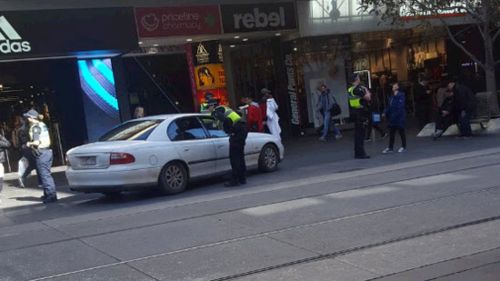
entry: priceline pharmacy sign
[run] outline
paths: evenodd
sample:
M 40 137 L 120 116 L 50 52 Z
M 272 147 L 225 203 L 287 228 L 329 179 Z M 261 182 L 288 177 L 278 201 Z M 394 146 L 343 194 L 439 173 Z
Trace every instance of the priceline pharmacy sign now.
M 267 31 L 297 29 L 296 11 L 294 3 L 290 2 L 282 2 L 284 3 L 262 4 L 230 5 L 222 5 L 221 8 L 223 27 L 224 33 L 237 33 L 244 32 Z

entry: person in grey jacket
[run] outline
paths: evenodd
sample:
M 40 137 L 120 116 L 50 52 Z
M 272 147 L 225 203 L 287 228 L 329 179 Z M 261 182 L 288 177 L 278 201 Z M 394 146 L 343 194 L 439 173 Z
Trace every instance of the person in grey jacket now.
M 3 188 L 4 168 L 3 164 L 6 160 L 7 155 L 6 154 L 6 149 L 10 147 L 11 144 L 10 143 L 1 133 L 0 135 L 0 192 L 1 192 Z M 0 201 L 1 203 L 1 198 Z
M 323 126 L 322 135 L 319 140 L 322 141 L 326 141 L 329 131 L 331 124 L 335 135 L 335 139 L 341 139 L 342 135 L 339 129 L 335 125 L 332 121 L 332 110 L 333 106 L 337 103 L 333 95 L 328 88 L 324 83 L 320 83 L 318 90 L 318 98 L 316 106 L 316 110 L 320 113 L 323 120 Z

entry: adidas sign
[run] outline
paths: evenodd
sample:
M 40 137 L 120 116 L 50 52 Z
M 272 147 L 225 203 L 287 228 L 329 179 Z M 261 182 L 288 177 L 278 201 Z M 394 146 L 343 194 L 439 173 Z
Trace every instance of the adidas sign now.
M 30 42 L 23 40 L 21 37 L 4 16 L 0 16 L 0 52 L 4 54 L 19 53 L 25 53 L 31 51 L 31 47 Z

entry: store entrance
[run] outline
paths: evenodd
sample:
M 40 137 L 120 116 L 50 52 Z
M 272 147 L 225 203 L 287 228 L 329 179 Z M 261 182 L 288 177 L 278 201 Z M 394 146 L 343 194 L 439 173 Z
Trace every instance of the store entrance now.
M 6 172 L 17 171 L 17 164 L 20 157 L 18 141 L 16 135 L 20 128 L 23 114 L 30 109 L 34 109 L 43 115 L 43 120 L 49 128 L 51 134 L 52 146 L 54 153 L 54 165 L 64 165 L 64 153 L 72 147 L 83 144 L 87 138 L 83 106 L 79 85 L 77 62 L 73 58 L 63 60 L 53 60 L 21 61 L 0 63 L 0 130 L 13 145 L 8 151 L 8 161 L 6 165 Z

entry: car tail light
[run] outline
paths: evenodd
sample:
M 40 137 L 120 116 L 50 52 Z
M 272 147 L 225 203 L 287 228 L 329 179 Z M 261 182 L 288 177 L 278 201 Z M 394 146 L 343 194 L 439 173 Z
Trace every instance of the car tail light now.
M 133 155 L 126 153 L 111 153 L 110 158 L 110 165 L 118 165 L 134 163 L 135 162 L 135 158 Z

